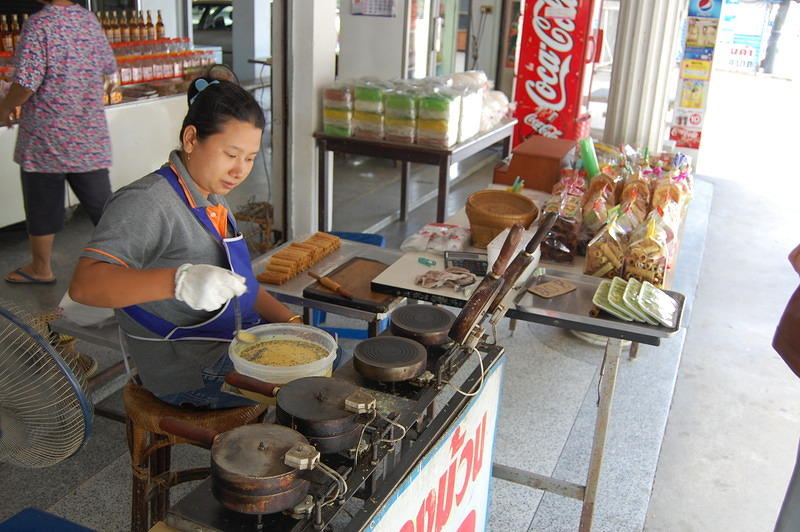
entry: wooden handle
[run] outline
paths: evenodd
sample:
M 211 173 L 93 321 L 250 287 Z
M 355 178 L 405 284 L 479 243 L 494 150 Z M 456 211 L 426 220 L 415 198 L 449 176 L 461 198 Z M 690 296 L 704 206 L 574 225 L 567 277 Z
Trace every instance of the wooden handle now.
M 496 278 L 502 276 L 515 253 L 518 246 L 521 241 L 524 229 L 522 225 L 518 224 L 514 224 L 511 228 L 501 249 L 498 257 L 492 267 L 491 275 Z
M 269 397 L 273 397 L 277 394 L 278 386 L 258 379 L 235 372 L 232 372 L 225 376 L 225 382 L 230 385 L 241 389 L 268 396 Z
M 158 422 L 161 430 L 174 435 L 197 442 L 206 447 L 211 448 L 216 437 L 219 433 L 213 430 L 195 425 L 183 420 L 171 417 L 165 417 Z
M 558 217 L 558 213 L 548 213 L 539 226 L 537 230 L 528 243 L 524 253 L 518 254 L 503 275 L 503 285 L 487 311 L 491 314 L 502 304 L 503 300 L 533 259 L 533 255 L 552 227 Z
M 348 291 L 342 287 L 339 283 L 328 277 L 318 275 L 318 274 L 308 271 L 309 275 L 313 278 L 317 280 L 325 287 L 341 295 L 346 298 L 351 299 L 353 298 L 353 295 Z

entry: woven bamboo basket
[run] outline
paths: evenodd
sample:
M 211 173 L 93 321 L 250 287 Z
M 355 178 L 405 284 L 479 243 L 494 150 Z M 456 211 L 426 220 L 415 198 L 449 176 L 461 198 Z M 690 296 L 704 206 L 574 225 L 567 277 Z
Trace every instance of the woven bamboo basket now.
M 466 203 L 466 213 L 470 222 L 473 246 L 485 249 L 489 242 L 504 229 L 518 223 L 527 229 L 537 217 L 539 212 L 533 201 L 524 195 L 503 190 L 484 190 L 473 193 L 469 196 Z

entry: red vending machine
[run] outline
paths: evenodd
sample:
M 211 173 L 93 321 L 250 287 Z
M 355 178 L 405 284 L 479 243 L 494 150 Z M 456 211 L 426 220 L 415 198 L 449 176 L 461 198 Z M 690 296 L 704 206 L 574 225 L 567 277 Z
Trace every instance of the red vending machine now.
M 514 115 L 518 120 L 514 137 L 515 146 L 531 135 L 540 135 L 552 138 L 577 140 L 589 136 L 590 130 L 589 100 L 594 63 L 600 59 L 603 32 L 598 27 L 602 0 L 526 0 L 523 14 L 522 31 L 514 94 L 517 105 Z

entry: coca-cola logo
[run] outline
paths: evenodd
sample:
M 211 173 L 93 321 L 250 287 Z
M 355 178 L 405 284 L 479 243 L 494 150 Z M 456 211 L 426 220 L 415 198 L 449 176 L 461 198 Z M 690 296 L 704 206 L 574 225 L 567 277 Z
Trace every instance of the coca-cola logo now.
M 572 18 L 564 17 L 547 18 L 547 9 L 575 11 L 579 0 L 538 0 L 533 6 L 532 23 L 534 33 L 539 38 L 538 62 L 532 79 L 526 81 L 525 87 L 528 97 L 538 106 L 560 111 L 565 107 L 567 100 L 565 85 L 566 77 L 570 70 L 571 58 L 570 53 L 574 46 L 572 33 L 575 29 L 575 23 Z

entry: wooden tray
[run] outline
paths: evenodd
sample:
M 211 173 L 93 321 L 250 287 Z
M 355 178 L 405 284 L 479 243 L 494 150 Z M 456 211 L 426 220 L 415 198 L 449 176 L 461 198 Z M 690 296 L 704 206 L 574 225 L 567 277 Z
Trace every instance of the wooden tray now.
M 348 299 L 323 286 L 317 280 L 303 290 L 303 297 L 327 302 L 348 307 L 377 313 L 386 312 L 396 296 L 373 292 L 370 287 L 372 280 L 389 266 L 376 260 L 359 257 L 354 257 L 330 272 L 317 271 L 312 268 L 314 272 L 328 277 L 339 283 L 342 287 L 353 294 L 353 299 Z

